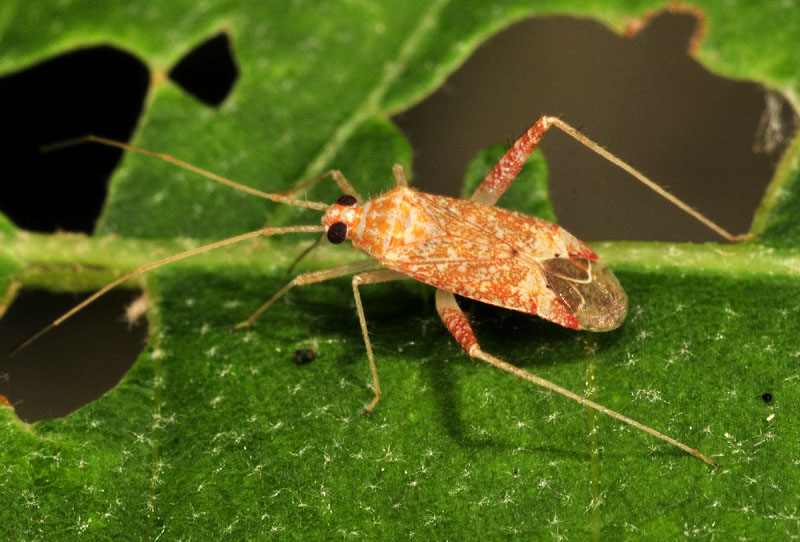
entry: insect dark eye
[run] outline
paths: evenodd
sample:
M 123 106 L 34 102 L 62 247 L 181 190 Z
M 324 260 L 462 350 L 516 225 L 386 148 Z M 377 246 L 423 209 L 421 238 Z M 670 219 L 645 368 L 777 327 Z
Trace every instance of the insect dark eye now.
M 327 233 L 327 237 L 329 241 L 333 244 L 339 244 L 343 242 L 346 238 L 347 234 L 347 226 L 342 222 L 336 222 L 330 226 Z
M 355 197 L 351 195 L 344 195 L 339 197 L 336 203 L 339 205 L 350 207 L 356 205 L 357 201 Z

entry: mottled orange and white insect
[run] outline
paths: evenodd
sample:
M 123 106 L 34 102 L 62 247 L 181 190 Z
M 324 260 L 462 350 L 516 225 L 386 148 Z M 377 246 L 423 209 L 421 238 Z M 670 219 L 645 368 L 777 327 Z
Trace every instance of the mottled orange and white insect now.
M 418 192 L 403 184 L 359 206 L 353 196 L 344 196 L 326 212 L 323 221 L 331 241 L 352 240 L 353 247 L 369 255 L 384 267 L 399 274 L 398 278 L 411 278 L 461 296 L 505 308 L 536 315 L 569 328 L 602 331 L 614 330 L 624 321 L 627 305 L 626 295 L 616 278 L 591 249 L 558 225 L 536 218 L 481 203 Z
M 93 141 L 155 156 L 246 192 L 278 202 L 325 211 L 321 226 L 296 226 L 265 228 L 210 244 L 143 265 L 104 287 L 35 335 L 26 344 L 79 311 L 106 292 L 130 278 L 160 266 L 210 250 L 262 236 L 304 232 L 322 232 L 333 245 L 350 240 L 354 248 L 371 257 L 367 260 L 298 275 L 236 328 L 252 324 L 259 315 L 291 288 L 352 274 L 353 291 L 372 376 L 374 397 L 366 408 L 369 413 L 379 401 L 381 390 L 359 291 L 361 285 L 411 278 L 436 287 L 436 307 L 445 326 L 469 355 L 616 418 L 676 446 L 716 467 L 716 463 L 696 450 L 668 436 L 483 351 L 467 319 L 455 300 L 454 294 L 512 310 L 534 314 L 568 328 L 607 332 L 622 325 L 627 311 L 627 296 L 615 276 L 589 247 L 556 224 L 494 206 L 516 176 L 546 131 L 554 125 L 626 171 L 728 239 L 736 238 L 683 203 L 625 163 L 556 117 L 542 117 L 521 136 L 488 174 L 469 201 L 419 192 L 409 187 L 402 166 L 394 165 L 395 188 L 365 202 L 340 171 L 331 171 L 298 187 L 302 188 L 331 177 L 344 193 L 333 205 L 296 199 L 290 194 L 271 194 L 249 188 L 169 156 L 94 136 L 71 142 Z

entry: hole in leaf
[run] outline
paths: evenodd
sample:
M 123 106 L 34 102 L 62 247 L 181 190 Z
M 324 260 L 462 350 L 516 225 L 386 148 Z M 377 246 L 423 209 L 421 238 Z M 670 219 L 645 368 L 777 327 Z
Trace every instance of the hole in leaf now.
M 199 45 L 183 57 L 170 71 L 168 75 L 170 79 L 196 98 L 213 107 L 219 106 L 230 93 L 238 76 L 238 72 L 233 56 L 230 41 L 227 34 L 220 33 Z
M 748 230 L 756 209 L 797 124 L 797 115 L 786 98 L 756 83 L 726 79 L 708 71 L 687 52 L 698 22 L 693 15 L 661 13 L 645 21 L 636 34 L 628 38 L 593 20 L 561 16 L 536 18 L 517 23 L 488 40 L 431 96 L 394 118 L 414 148 L 414 180 L 416 187 L 440 193 L 457 194 L 470 161 L 483 149 L 497 143 L 512 142 L 543 114 L 557 115 L 586 133 L 590 137 L 735 234 Z M 540 143 L 549 169 L 549 188 L 559 223 L 581 239 L 643 239 L 685 241 L 721 241 L 721 238 L 605 160 L 553 128 Z
M 0 103 L 5 104 L 0 143 L 3 168 L 3 181 L 0 185 L 0 209 L 19 227 L 38 232 L 68 231 L 90 233 L 105 201 L 107 180 L 121 157 L 121 150 L 94 145 L 81 145 L 58 151 L 41 153 L 40 146 L 92 134 L 128 141 L 142 110 L 150 80 L 148 68 L 136 57 L 112 47 L 103 46 L 82 49 L 47 60 L 25 70 L 0 78 Z
M 126 308 L 142 295 L 140 291 L 123 290 L 112 291 L 12 356 L 8 355 L 14 348 L 85 298 L 88 294 L 53 293 L 40 290 L 22 290 L 0 322 L 0 396 L 4 396 L 14 407 L 17 414 L 23 421 L 30 423 L 47 418 L 61 417 L 98 398 L 113 388 L 131 367 L 144 347 L 147 335 L 147 324 L 144 317 L 131 325 L 125 320 Z

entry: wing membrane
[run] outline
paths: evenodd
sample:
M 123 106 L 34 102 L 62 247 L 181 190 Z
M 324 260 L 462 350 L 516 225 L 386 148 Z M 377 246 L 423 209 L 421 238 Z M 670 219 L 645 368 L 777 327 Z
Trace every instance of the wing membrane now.
M 540 261 L 548 286 L 558 297 L 565 307 L 578 321 L 581 328 L 594 331 L 604 331 L 616 329 L 624 321 L 627 311 L 627 297 L 615 276 L 603 263 L 582 258 L 552 258 Z

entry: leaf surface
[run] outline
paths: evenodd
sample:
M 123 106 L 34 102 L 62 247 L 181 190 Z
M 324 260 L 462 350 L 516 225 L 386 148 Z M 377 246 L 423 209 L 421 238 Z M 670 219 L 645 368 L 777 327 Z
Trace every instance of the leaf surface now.
M 521 534 L 531 538 L 661 540 L 690 536 L 701 540 L 782 538 L 799 534 L 794 497 L 800 490 L 798 463 L 800 324 L 798 144 L 788 151 L 754 224 L 755 239 L 735 246 L 616 242 L 594 246 L 625 285 L 631 304 L 628 321 L 607 335 L 573 332 L 530 317 L 465 302 L 485 350 L 688 443 L 722 463 L 718 471 L 637 431 L 467 358 L 437 320 L 430 288 L 408 282 L 361 289 L 384 394 L 371 418 L 361 414 L 370 398 L 369 373 L 348 280 L 336 280 L 292 291 L 246 332 L 228 332 L 286 282 L 285 268 L 298 251 L 296 241 L 266 240 L 162 268 L 147 277 L 153 333 L 147 350 L 113 391 L 65 418 L 24 426 L 9 408 L 0 408 L 0 528 L 5 539 L 146 538 L 156 539 L 369 538 L 463 539 Z M 229 100 L 213 111 L 157 76 L 135 141 L 262 190 L 278 191 L 335 166 L 366 196 L 390 187 L 392 162 L 410 164 L 411 150 L 387 117 L 429 94 L 487 35 L 524 16 L 562 11 L 597 17 L 615 27 L 657 4 L 589 2 L 449 1 L 357 4 L 305 2 L 173 2 L 161 5 L 86 2 L 13 4 L 0 12 L 3 71 L 12 71 L 80 45 L 110 42 L 143 58 L 155 75 L 166 71 L 193 46 L 221 30 L 229 32 L 241 75 Z M 98 237 L 35 236 L 0 225 L 0 269 L 4 290 L 30 266 L 53 267 L 50 287 L 63 287 L 57 264 L 82 263 L 124 270 L 183 246 L 180 239 L 216 239 L 275 224 L 316 223 L 318 214 L 281 207 L 228 189 L 151 158 L 129 155 L 115 176 Z M 774 1 L 732 8 L 707 2 L 709 32 L 698 57 L 729 77 L 753 78 L 797 95 L 800 13 Z M 324 247 L 302 264 L 302 270 L 322 268 L 358 258 L 347 249 Z M 293 365 L 291 351 L 312 346 L 320 352 L 312 364 Z M 332 183 L 310 191 L 309 199 L 331 202 L 337 195 Z M 537 197 L 538 212 L 553 212 Z

